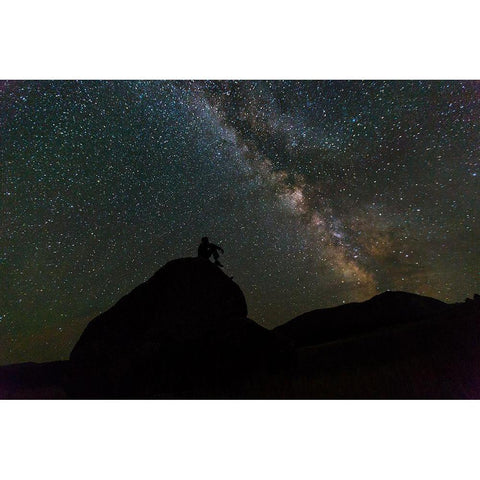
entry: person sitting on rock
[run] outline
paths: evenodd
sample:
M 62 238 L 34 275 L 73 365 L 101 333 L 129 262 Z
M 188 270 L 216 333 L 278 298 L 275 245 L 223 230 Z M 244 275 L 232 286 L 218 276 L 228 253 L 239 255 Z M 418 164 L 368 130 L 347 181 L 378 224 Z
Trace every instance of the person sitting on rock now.
M 225 251 L 221 247 L 209 242 L 208 237 L 203 237 L 200 244 L 198 248 L 198 257 L 204 258 L 208 260 L 213 254 L 214 264 L 220 267 L 224 267 L 223 266 L 218 259 L 219 258 L 218 249 L 223 255 Z

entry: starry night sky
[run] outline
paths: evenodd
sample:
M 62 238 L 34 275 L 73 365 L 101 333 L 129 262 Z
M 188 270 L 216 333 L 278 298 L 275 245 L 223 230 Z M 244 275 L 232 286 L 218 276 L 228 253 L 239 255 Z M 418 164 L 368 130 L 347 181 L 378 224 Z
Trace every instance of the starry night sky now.
M 480 82 L 440 81 L 77 81 L 7 81 L 0 86 L 1 217 L 0 255 L 0 364 L 66 359 L 89 320 L 109 307 L 171 259 L 194 255 L 202 235 L 226 249 L 221 261 L 246 295 L 250 317 L 269 329 L 309 310 L 367 299 L 385 290 L 404 290 L 454 302 L 480 291 L 480 196 Z

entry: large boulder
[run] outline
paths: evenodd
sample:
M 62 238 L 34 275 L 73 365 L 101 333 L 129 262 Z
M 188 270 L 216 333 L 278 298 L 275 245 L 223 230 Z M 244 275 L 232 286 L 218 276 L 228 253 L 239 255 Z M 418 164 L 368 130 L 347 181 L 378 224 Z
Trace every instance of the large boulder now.
M 184 258 L 169 262 L 147 281 L 136 288 L 111 308 L 91 321 L 75 346 L 70 357 L 70 373 L 67 389 L 70 396 L 77 398 L 113 398 L 184 397 L 219 396 L 219 392 L 227 392 L 231 385 L 278 367 L 288 354 L 289 348 L 281 338 L 247 318 L 247 305 L 243 294 L 238 285 L 219 268 L 203 258 Z

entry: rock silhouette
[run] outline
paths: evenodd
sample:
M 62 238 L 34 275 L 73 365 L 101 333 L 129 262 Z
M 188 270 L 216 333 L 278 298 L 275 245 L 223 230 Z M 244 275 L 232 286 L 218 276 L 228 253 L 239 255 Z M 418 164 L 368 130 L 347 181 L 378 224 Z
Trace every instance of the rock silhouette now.
M 387 292 L 361 304 L 350 304 L 347 309 L 338 306 L 332 315 L 344 314 L 342 327 L 335 331 L 331 327 L 332 309 L 318 310 L 285 324 L 285 329 L 277 328 L 280 332 L 291 333 L 297 345 L 303 342 L 306 346 L 297 347 L 299 377 L 290 386 L 290 395 L 294 398 L 397 398 L 424 398 L 436 399 L 459 398 L 480 398 L 480 304 L 478 295 L 468 302 L 456 304 L 443 304 L 433 299 L 403 292 Z M 314 345 L 310 343 L 309 336 L 320 338 L 324 314 L 327 340 Z M 356 321 L 363 317 L 368 322 L 367 311 L 374 317 L 367 328 L 361 330 Z M 358 330 L 356 334 L 342 328 L 349 324 Z
M 56 362 L 38 363 L 31 362 L 9 365 L 0 367 L 0 399 L 62 399 L 67 397 L 64 388 L 64 382 L 65 376 L 68 366 L 68 361 L 54 361 Z
M 297 346 L 303 346 L 314 345 L 347 337 L 372 332 L 378 329 L 390 327 L 396 324 L 411 322 L 420 320 L 449 308 L 448 304 L 432 298 L 400 291 L 387 291 L 361 303 L 352 303 L 331 308 L 315 310 L 301 315 L 273 330 L 292 339 Z
M 42 364 L 28 363 L 0 367 L 0 398 L 331 398 L 480 398 L 480 296 L 476 294 L 463 303 L 449 304 L 427 297 L 404 292 L 386 292 L 364 302 L 308 312 L 272 330 L 268 330 L 249 319 L 245 298 L 239 286 L 207 259 L 199 257 L 173 260 L 162 267 L 151 277 L 90 322 L 73 349 L 69 360 Z
M 210 396 L 213 391 L 229 391 L 235 384 L 275 368 L 288 357 L 288 342 L 247 318 L 247 305 L 240 287 L 210 261 L 199 257 L 178 259 L 168 263 L 146 282 L 136 288 L 110 309 L 92 320 L 73 349 L 70 358 L 70 376 L 67 388 L 69 395 L 75 398 L 131 398 L 152 396 L 169 397 Z

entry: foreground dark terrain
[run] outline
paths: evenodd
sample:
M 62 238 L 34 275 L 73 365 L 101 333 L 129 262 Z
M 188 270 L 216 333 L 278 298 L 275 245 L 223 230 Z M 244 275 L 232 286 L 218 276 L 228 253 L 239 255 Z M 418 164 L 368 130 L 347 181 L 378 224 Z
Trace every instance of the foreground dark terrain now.
M 386 292 L 367 301 L 306 313 L 272 330 L 267 330 L 248 318 L 245 298 L 239 286 L 209 261 L 199 258 L 184 258 L 167 263 L 150 279 L 124 297 L 110 309 L 92 320 L 81 336 L 67 361 L 40 364 L 28 363 L 0 367 L 0 398 L 71 398 L 75 399 L 140 398 L 215 398 L 289 398 L 372 399 L 395 398 L 480 398 L 480 296 L 460 304 L 449 304 L 430 298 L 403 292 Z

